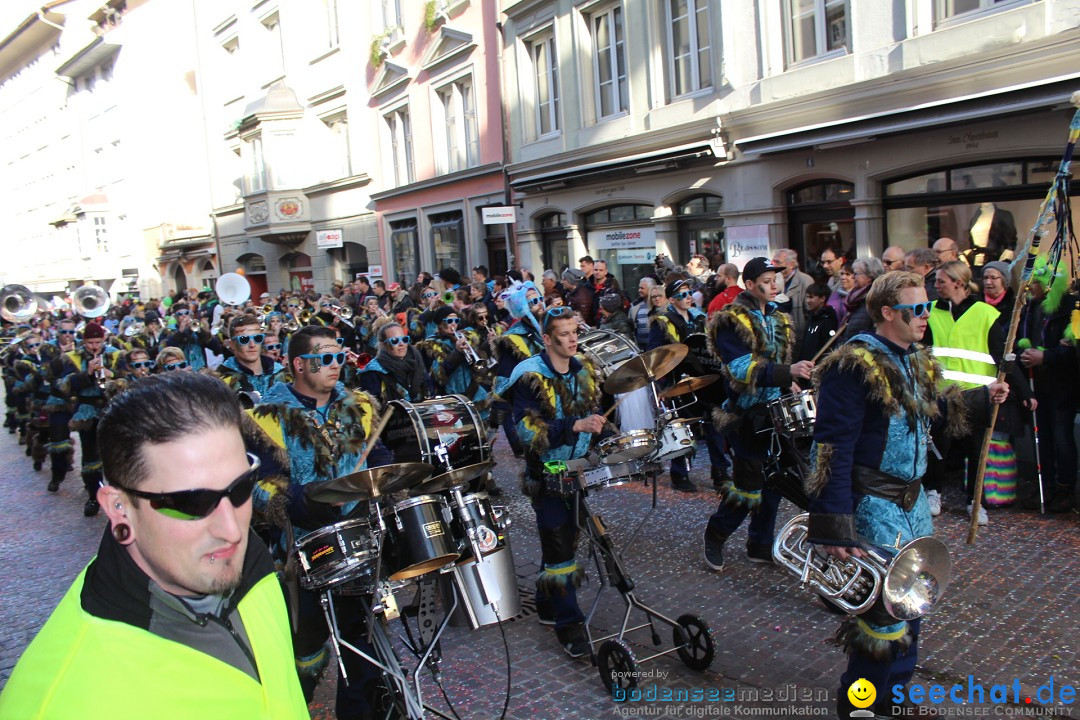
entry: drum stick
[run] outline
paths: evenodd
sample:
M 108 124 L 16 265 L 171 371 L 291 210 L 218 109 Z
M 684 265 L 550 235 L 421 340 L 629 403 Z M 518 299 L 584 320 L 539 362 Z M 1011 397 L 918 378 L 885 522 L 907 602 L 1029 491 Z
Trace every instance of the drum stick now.
M 811 362 L 816 364 L 817 361 L 844 332 L 848 324 L 848 320 L 846 320 L 838 329 L 835 333 L 819 351 L 815 355 L 811 360 Z
M 605 412 L 603 416 L 605 419 L 609 418 L 614 411 L 629 395 L 629 392 L 620 398 Z
M 353 472 L 359 472 L 387 424 L 395 407 L 391 404 L 383 415 L 379 419 L 367 441 L 365 448 Z

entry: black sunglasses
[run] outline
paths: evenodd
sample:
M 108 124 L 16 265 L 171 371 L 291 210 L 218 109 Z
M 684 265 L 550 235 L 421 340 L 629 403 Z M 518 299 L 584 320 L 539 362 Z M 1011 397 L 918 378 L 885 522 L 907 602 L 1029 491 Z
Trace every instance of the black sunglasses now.
M 282 347 L 282 343 L 269 343 L 264 345 L 264 349 L 272 352 L 280 350 Z
M 257 471 L 261 463 L 256 455 L 248 453 L 249 469 L 223 490 L 200 489 L 165 493 L 150 493 L 125 487 L 116 483 L 108 483 L 134 497 L 148 500 L 151 508 L 171 518 L 187 521 L 203 519 L 215 510 L 223 498 L 228 497 L 233 507 L 238 508 L 250 499 L 257 480 Z

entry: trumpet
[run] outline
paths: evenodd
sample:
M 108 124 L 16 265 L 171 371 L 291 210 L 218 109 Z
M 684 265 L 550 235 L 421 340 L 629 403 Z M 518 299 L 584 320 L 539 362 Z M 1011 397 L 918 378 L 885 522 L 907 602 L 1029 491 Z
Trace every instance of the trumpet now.
M 338 305 L 332 304 L 325 308 L 342 322 L 350 327 L 354 327 L 354 324 L 350 320 L 353 316 L 353 312 L 350 308 Z
M 261 307 L 261 312 L 263 316 L 268 315 L 275 311 L 274 304 L 267 303 Z
M 479 369 L 485 369 L 493 367 L 497 361 L 493 358 L 484 359 L 480 357 L 477 351 L 462 331 L 455 331 L 455 338 L 460 341 L 465 340 L 465 349 L 462 351 L 468 363 L 472 366 Z
M 804 513 L 793 517 L 779 533 L 773 543 L 772 554 L 774 561 L 798 577 L 803 585 L 807 585 L 848 613 L 857 615 L 868 611 L 880 598 L 886 611 L 897 620 L 908 620 L 921 617 L 930 611 L 943 595 L 950 581 L 951 561 L 947 545 L 933 537 L 916 538 L 901 547 L 899 534 L 893 548 L 863 547 L 866 558 L 851 557 L 844 561 L 818 553 L 814 546 L 806 541 L 808 514 Z
M 305 309 L 299 313 L 298 321 L 301 325 L 305 325 L 309 324 L 312 317 L 311 311 Z
M 123 331 L 123 335 L 129 338 L 134 337 L 143 333 L 145 329 L 145 323 L 136 321 L 128 324 Z
M 442 298 L 443 303 L 449 305 L 453 304 L 456 299 L 456 292 L 453 290 L 448 290 L 443 293 Z
M 300 329 L 300 325 L 294 316 L 289 316 L 289 319 L 283 323 L 282 328 L 283 331 L 290 334 L 295 332 Z

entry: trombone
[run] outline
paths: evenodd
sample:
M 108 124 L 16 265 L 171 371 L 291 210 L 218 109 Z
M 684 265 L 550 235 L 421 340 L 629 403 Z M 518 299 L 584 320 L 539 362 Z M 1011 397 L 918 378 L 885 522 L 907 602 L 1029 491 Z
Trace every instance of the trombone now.
M 353 316 L 353 312 L 350 308 L 335 304 L 327 305 L 327 310 L 337 317 L 341 322 L 352 328 L 356 327 L 350 320 Z

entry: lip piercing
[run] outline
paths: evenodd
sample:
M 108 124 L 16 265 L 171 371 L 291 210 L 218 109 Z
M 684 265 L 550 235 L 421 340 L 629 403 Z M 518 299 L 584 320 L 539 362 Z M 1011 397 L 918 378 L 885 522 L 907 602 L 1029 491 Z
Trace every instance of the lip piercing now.
M 215 555 L 213 554 L 211 554 L 210 559 L 210 563 L 213 564 L 214 564 L 215 560 Z

